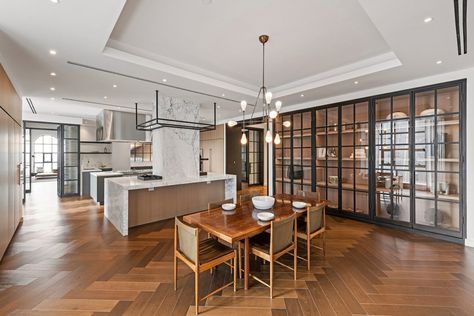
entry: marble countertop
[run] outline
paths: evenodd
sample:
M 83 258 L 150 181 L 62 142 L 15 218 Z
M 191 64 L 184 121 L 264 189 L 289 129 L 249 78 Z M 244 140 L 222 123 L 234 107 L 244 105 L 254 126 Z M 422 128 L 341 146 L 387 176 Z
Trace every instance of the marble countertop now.
M 105 179 L 106 183 L 111 182 L 121 187 L 125 190 L 132 190 L 153 188 L 169 186 L 205 182 L 217 181 L 221 180 L 234 179 L 236 175 L 210 173 L 206 176 L 202 176 L 194 178 L 178 178 L 158 180 L 150 180 L 146 181 L 138 179 L 136 176 L 130 176 L 115 178 L 109 178 Z
M 109 171 L 101 172 L 103 171 L 99 172 L 92 172 L 91 175 L 98 177 L 118 176 L 124 175 L 123 174 L 119 172 Z

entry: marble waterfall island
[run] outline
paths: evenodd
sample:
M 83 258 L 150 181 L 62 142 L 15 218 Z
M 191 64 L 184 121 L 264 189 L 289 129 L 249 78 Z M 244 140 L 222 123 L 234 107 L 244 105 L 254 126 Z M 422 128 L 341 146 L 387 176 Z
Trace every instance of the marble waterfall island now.
M 160 180 L 144 181 L 135 177 L 105 178 L 105 201 L 104 210 L 105 216 L 123 236 L 127 236 L 130 227 L 146 224 L 207 209 L 208 202 L 232 198 L 236 202 L 237 184 L 236 175 L 215 174 L 210 173 L 206 176 L 190 178 L 180 178 L 176 177 Z

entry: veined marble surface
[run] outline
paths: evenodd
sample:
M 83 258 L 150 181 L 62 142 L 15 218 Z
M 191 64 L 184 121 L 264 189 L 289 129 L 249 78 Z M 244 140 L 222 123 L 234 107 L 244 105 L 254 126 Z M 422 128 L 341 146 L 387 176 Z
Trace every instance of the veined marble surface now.
M 225 199 L 233 199 L 235 204 L 237 200 L 237 179 L 235 175 L 221 174 L 215 174 L 211 173 L 206 176 L 190 178 L 191 177 L 174 178 L 168 179 L 147 181 L 139 180 L 136 176 L 113 178 L 106 178 L 105 181 L 104 199 L 105 197 L 104 208 L 104 212 L 105 216 L 116 228 L 123 236 L 128 236 L 128 194 L 130 190 L 147 189 L 170 186 L 174 186 L 204 182 L 209 182 L 225 180 Z
M 200 134 L 198 130 L 183 129 L 166 127 L 152 131 L 152 151 L 153 173 L 162 176 L 164 179 L 190 177 L 197 177 L 199 174 L 199 160 Z M 172 97 L 164 96 L 160 94 L 158 101 L 159 105 L 158 109 L 160 119 L 169 119 L 195 122 L 199 122 L 199 104 L 189 101 Z

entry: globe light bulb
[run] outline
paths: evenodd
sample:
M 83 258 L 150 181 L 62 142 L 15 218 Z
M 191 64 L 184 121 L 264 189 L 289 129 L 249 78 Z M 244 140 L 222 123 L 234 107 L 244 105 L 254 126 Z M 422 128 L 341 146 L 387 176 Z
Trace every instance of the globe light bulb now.
M 289 128 L 291 126 L 291 122 L 289 121 L 284 121 L 283 124 L 284 127 Z
M 242 146 L 243 145 L 247 144 L 247 138 L 245 133 L 242 133 L 241 142 Z
M 277 146 L 278 145 L 282 142 L 281 141 L 279 134 L 277 133 L 275 137 L 274 142 Z
M 226 124 L 230 127 L 233 127 L 237 125 L 238 123 L 235 121 L 231 121 L 233 120 L 230 121 Z
M 278 101 L 275 102 L 275 107 L 277 112 L 280 112 L 280 110 L 282 106 L 282 102 L 278 100 Z
M 275 119 L 276 118 L 278 114 L 277 111 L 273 110 L 271 112 L 270 110 L 269 116 L 271 119 Z
M 267 143 L 271 143 L 273 139 L 271 132 L 268 130 L 266 133 L 265 140 Z
M 271 103 L 272 99 L 272 93 L 270 92 L 266 92 L 265 97 L 266 103 L 269 104 Z
M 240 104 L 241 106 L 242 111 L 245 111 L 247 106 L 247 102 L 244 100 L 242 100 Z

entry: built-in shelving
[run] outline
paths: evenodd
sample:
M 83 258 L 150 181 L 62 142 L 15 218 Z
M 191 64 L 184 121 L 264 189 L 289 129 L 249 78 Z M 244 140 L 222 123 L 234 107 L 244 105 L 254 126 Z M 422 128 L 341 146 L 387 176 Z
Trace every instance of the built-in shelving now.
M 299 191 L 317 191 L 328 204 L 328 213 L 399 226 L 455 238 L 462 238 L 466 232 L 462 220 L 465 213 L 465 207 L 462 197 L 465 191 L 464 160 L 466 141 L 463 136 L 465 112 L 465 80 L 408 90 L 401 92 L 351 101 L 285 114 L 274 123 L 274 131 L 280 134 L 282 142 L 274 148 L 274 182 L 275 193 L 295 194 Z

